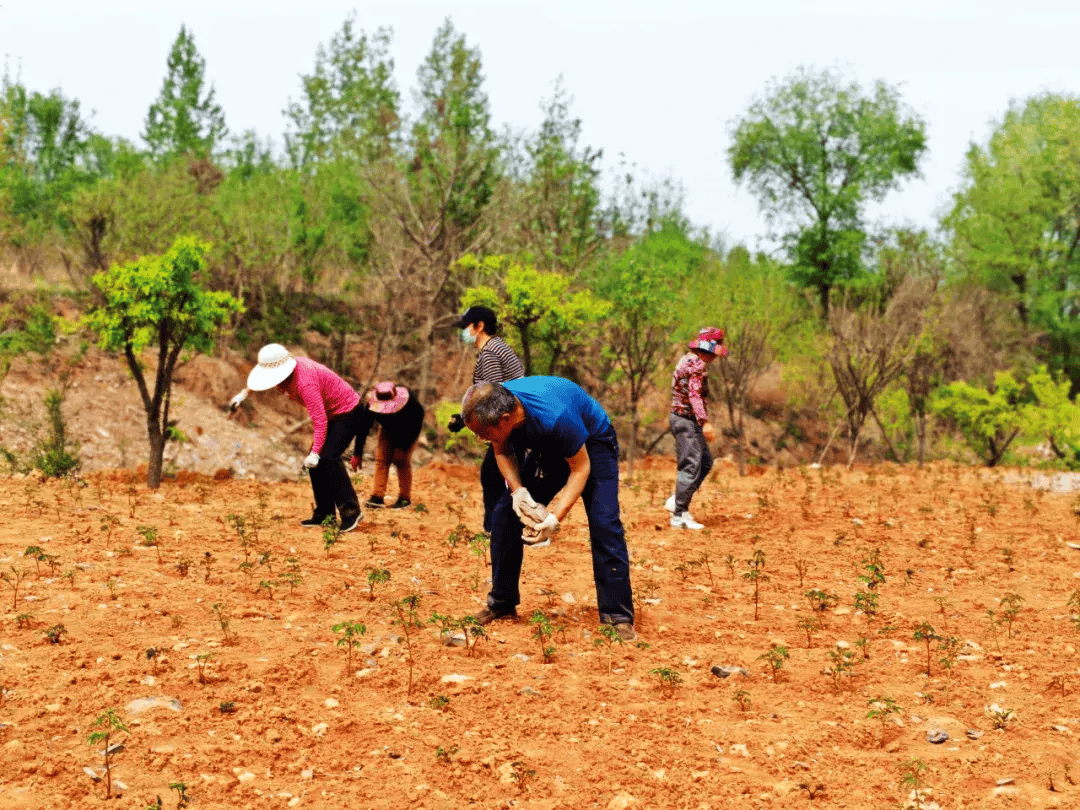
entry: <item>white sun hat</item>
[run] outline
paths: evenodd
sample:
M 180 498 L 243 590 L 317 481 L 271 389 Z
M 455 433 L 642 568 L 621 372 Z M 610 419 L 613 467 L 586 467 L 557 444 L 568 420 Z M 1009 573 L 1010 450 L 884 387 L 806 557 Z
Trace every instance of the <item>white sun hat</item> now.
M 258 364 L 250 371 L 247 383 L 247 388 L 254 391 L 268 390 L 286 379 L 297 365 L 296 360 L 285 347 L 279 344 L 268 344 L 258 351 Z

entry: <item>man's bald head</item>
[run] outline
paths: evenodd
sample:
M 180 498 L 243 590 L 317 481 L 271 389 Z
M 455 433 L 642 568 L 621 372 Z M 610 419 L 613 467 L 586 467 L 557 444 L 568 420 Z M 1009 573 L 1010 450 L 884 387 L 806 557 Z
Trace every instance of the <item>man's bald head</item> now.
M 471 386 L 463 397 L 461 409 L 462 417 L 467 424 L 482 428 L 497 426 L 504 415 L 511 415 L 520 402 L 510 391 L 500 384 L 484 382 Z

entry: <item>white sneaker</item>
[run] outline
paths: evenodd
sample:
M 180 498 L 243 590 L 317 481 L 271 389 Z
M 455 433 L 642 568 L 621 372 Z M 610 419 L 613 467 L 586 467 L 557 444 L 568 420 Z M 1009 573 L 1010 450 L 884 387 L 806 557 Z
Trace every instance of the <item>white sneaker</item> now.
M 670 527 L 677 528 L 699 530 L 703 529 L 704 525 L 695 521 L 691 514 L 687 510 L 679 514 L 673 514 L 670 520 Z
M 676 506 L 675 501 L 675 496 L 671 495 L 665 503 L 664 508 L 674 515 Z

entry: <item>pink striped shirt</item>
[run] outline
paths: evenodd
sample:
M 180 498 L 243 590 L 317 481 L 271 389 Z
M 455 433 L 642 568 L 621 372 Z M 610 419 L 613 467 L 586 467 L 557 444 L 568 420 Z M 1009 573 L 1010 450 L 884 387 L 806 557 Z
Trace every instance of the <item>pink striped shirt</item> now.
M 326 435 L 328 419 L 332 417 L 349 413 L 359 404 L 360 397 L 354 389 L 333 371 L 310 358 L 298 357 L 296 367 L 282 390 L 289 398 L 305 407 L 313 421 L 313 438 L 311 451 L 317 453 L 321 452 Z

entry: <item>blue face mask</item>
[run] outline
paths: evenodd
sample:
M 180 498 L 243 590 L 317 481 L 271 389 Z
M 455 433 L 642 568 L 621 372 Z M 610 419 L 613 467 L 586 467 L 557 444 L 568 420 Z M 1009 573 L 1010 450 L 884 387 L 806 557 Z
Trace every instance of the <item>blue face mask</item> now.
M 476 336 L 470 333 L 469 327 L 465 327 L 461 332 L 461 338 L 464 343 L 469 344 L 475 344 L 477 340 Z

